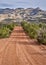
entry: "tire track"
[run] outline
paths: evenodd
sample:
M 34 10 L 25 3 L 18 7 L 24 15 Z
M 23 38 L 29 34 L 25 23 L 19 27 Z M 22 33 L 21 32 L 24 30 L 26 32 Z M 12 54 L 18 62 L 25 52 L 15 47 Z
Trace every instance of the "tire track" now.
M 30 39 L 29 36 L 28 37 L 21 26 L 17 26 L 17 28 L 16 26 L 11 34 L 10 38 L 7 39 L 7 41 L 5 41 L 5 45 L 1 47 L 3 48 L 0 49 L 0 65 L 46 65 L 46 53 L 44 56 L 45 51 L 43 52 L 41 52 L 41 50 L 42 46 L 38 46 L 39 45 L 35 44 L 35 41 Z M 4 44 L 2 40 L 2 46 Z M 43 46 L 45 48 L 46 50 L 46 46 Z M 1 45 L 0 44 L 0 46 L 1 46 Z

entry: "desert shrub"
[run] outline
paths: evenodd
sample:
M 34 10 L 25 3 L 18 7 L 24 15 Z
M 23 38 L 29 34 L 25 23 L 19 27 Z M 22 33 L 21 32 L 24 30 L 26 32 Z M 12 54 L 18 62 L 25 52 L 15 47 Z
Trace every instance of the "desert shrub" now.
M 46 29 L 40 28 L 42 29 L 38 31 L 38 34 L 37 39 L 40 44 L 43 43 L 41 44 L 46 44 Z
M 24 29 L 28 34 L 31 38 L 36 38 L 37 37 L 37 33 L 36 29 L 38 29 L 37 25 L 36 27 L 35 24 L 31 24 L 26 22 L 22 22 L 22 25 Z
M 10 23 L 12 24 L 1 24 L 0 31 L 0 38 L 4 38 L 9 37 L 14 27 L 14 23 Z
M 11 30 L 13 30 L 14 26 L 14 23 L 10 23 L 12 24 L 8 24 L 7 27 L 8 28 Z
M 42 23 L 37 24 L 35 23 L 22 22 L 22 26 L 23 28 L 27 33 L 30 37 L 31 38 L 37 39 L 40 44 L 46 44 L 46 24 Z
M 30 27 L 29 33 L 28 33 L 31 38 L 36 38 L 37 36 L 37 31 L 35 29 L 31 28 Z
M 9 37 L 10 29 L 5 27 L 1 29 L 0 30 L 0 38 L 2 38 Z

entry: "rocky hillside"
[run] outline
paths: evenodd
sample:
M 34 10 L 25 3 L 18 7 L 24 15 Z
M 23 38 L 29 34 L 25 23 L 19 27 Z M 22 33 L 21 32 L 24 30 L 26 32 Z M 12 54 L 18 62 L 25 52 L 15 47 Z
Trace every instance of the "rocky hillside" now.
M 20 8 L 12 9 L 8 8 L 4 9 L 0 9 L 0 21 L 1 21 L 8 18 L 13 19 L 16 21 L 20 21 L 24 20 L 29 21 L 37 21 L 39 20 L 37 19 L 46 21 L 46 11 L 44 11 L 38 7 L 37 8 L 33 9 L 35 8 L 26 8 L 28 9 Z

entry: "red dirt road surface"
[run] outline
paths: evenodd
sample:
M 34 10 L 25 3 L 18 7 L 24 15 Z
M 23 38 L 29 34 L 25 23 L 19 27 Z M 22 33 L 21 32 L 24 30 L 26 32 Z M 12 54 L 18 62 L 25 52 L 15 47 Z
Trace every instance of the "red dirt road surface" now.
M 20 26 L 16 26 L 13 31 L 10 37 L 11 38 L 1 39 L 0 40 L 0 65 L 46 65 L 46 46 L 42 45 L 38 45 L 36 40 L 31 40 L 25 33 L 22 27 Z

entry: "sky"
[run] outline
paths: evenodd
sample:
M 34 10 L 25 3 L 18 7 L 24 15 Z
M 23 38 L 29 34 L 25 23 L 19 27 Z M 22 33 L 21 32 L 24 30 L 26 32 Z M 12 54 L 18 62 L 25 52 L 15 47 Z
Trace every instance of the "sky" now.
M 0 8 L 34 8 L 39 7 L 44 10 L 46 10 L 46 0 L 0 0 Z

